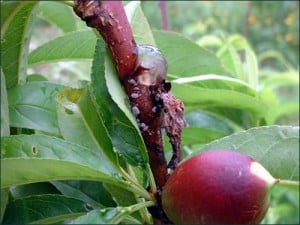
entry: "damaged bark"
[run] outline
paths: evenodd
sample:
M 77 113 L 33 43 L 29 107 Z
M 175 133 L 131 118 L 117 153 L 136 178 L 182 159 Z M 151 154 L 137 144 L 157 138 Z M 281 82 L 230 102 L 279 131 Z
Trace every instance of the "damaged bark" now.
M 129 99 L 132 111 L 136 118 L 138 124 L 148 152 L 150 166 L 157 186 L 157 193 L 154 193 L 157 201 L 157 206 L 149 208 L 150 212 L 155 219 L 155 224 L 161 224 L 170 223 L 163 211 L 161 205 L 161 193 L 168 176 L 168 168 L 175 169 L 181 159 L 180 150 L 181 133 L 182 127 L 186 125 L 183 114 L 184 107 L 182 102 L 177 99 L 169 92 L 171 88 L 171 84 L 165 81 L 167 70 L 167 63 L 165 59 L 158 49 L 152 46 L 140 45 L 136 44 L 121 1 L 93 1 L 75 0 L 74 12 L 90 26 L 97 29 L 106 43 L 116 64 L 119 78 Z M 170 140 L 173 150 L 173 155 L 168 165 L 164 156 L 162 132 L 164 128 Z

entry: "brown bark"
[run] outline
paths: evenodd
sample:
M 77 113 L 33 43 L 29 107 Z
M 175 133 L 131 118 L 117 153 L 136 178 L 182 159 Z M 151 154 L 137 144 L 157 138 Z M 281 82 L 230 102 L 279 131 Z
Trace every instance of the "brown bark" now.
M 121 1 L 93 1 L 75 0 L 74 12 L 83 20 L 86 21 L 87 25 L 97 29 L 103 38 L 110 50 L 117 67 L 118 73 L 121 80 L 131 74 L 134 70 L 136 66 L 137 62 L 137 51 L 135 41 Z

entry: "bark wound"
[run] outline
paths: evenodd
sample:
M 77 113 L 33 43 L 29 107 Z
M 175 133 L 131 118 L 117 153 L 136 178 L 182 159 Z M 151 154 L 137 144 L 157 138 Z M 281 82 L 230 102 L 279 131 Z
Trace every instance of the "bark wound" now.
M 168 168 L 172 169 L 174 170 L 179 162 L 181 161 L 181 132 L 183 127 L 187 126 L 186 119 L 185 121 L 184 114 L 184 106 L 182 102 L 174 97 L 171 93 L 161 93 L 161 97 L 163 101 L 166 113 L 165 114 L 163 122 L 163 126 L 170 140 L 171 146 L 172 144 L 173 153 L 172 157 L 169 163 L 168 164 Z

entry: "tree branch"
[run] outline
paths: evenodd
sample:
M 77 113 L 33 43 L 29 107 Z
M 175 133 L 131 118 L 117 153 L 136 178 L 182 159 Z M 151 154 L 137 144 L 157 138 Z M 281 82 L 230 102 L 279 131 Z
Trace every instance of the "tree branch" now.
M 159 50 L 153 46 L 141 45 L 136 45 L 132 32 L 121 1 L 93 1 L 75 0 L 74 12 L 83 20 L 86 21 L 88 26 L 96 28 L 99 32 L 108 46 L 116 65 L 119 77 L 128 97 L 130 101 L 132 111 L 135 116 L 148 151 L 149 161 L 157 188 L 157 192 L 153 193 L 157 199 L 157 205 L 148 209 L 155 219 L 156 224 L 170 223 L 162 209 L 161 202 L 161 193 L 168 176 L 167 167 L 174 169 L 180 160 L 180 146 L 181 130 L 185 123 L 183 115 L 183 104 L 178 100 L 169 92 L 171 87 L 170 83 L 165 82 L 167 70 L 167 62 Z M 173 148 L 173 156 L 168 166 L 165 158 L 163 149 L 162 128 L 166 130 Z M 148 191 L 153 192 L 153 190 Z
M 87 25 L 97 29 L 103 38 L 110 50 L 114 60 L 116 64 L 117 69 L 120 79 L 122 80 L 131 74 L 134 70 L 136 66 L 137 62 L 137 53 L 136 44 L 128 21 L 121 1 L 95 1 L 75 0 L 74 12 L 83 20 L 86 21 Z

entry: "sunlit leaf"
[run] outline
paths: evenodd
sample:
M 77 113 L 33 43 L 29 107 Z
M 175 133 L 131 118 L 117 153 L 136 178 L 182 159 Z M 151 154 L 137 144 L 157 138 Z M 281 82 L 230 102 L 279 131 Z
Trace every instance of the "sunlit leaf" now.
M 41 2 L 39 6 L 39 13 L 36 15 L 52 24 L 56 25 L 59 28 L 64 32 L 68 32 L 75 31 L 76 27 L 74 13 L 70 7 L 61 3 L 53 1 L 44 1 L 46 2 Z
M 154 31 L 153 32 L 157 46 L 161 51 L 165 57 L 167 61 L 168 65 L 168 73 L 176 76 L 169 76 L 168 79 L 176 79 L 176 78 L 193 76 L 207 74 L 217 74 L 228 75 L 229 73 L 222 67 L 219 59 L 212 53 L 206 50 L 188 39 L 177 33 L 171 32 Z
M 101 156 L 100 151 L 95 151 L 79 145 L 68 142 L 64 140 L 44 135 L 14 135 L 16 136 L 3 137 L 1 140 L 1 153 L 2 155 L 1 170 L 6 172 L 1 175 L 1 183 L 3 187 L 10 187 L 8 186 L 37 182 L 52 180 L 73 179 L 93 180 L 98 181 L 109 182 L 124 187 L 128 186 L 121 182 L 119 175 L 101 162 Z
M 222 107 L 240 109 L 247 111 L 254 114 L 257 118 L 261 118 L 267 113 L 268 109 L 266 103 L 258 96 L 249 95 L 249 94 L 238 91 L 225 89 L 215 89 L 199 87 L 190 83 L 182 84 L 172 83 L 172 91 L 174 95 L 183 101 L 186 106 L 204 109 L 211 107 Z
M 4 219 L 4 224 L 27 224 L 31 223 L 38 224 L 46 224 L 61 223 L 65 220 L 75 218 L 87 212 L 88 208 L 87 204 L 79 200 L 61 195 L 34 195 L 36 196 L 31 196 L 14 200 L 8 204 L 7 210 Z
M 75 60 L 90 59 L 92 58 L 96 43 L 96 35 L 90 30 L 86 30 L 82 31 L 76 31 L 68 33 L 63 36 L 59 37 L 44 44 L 40 46 L 29 54 L 29 60 L 28 62 L 30 66 L 35 64 L 53 62 L 64 60 Z
M 138 1 L 130 1 L 125 7 L 126 14 L 131 26 L 136 43 L 141 44 L 147 44 L 155 46 L 155 41 L 149 24 L 142 10 L 140 4 L 142 4 Z

